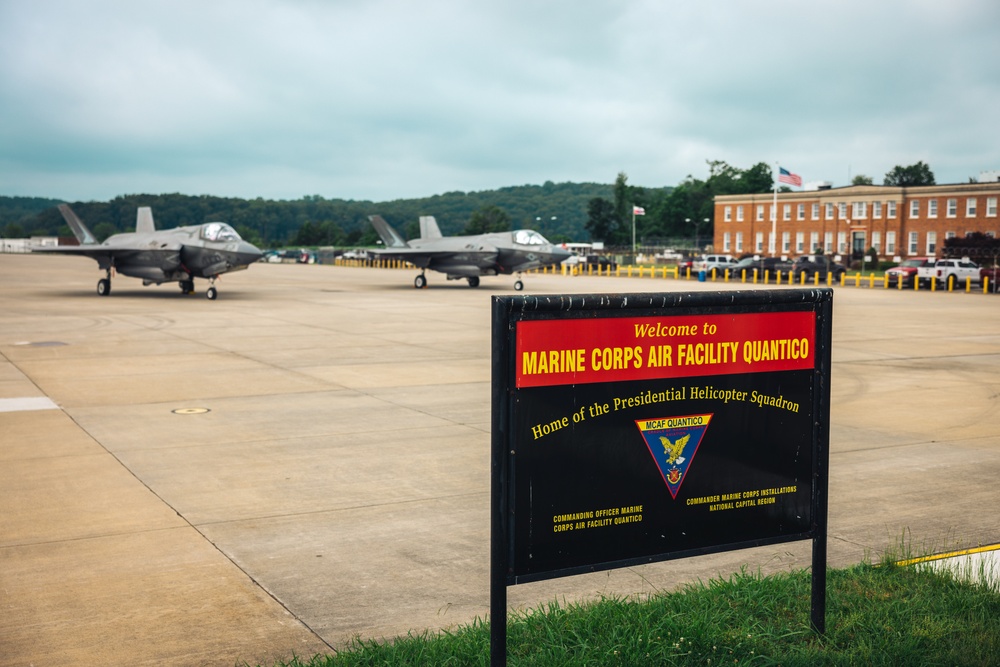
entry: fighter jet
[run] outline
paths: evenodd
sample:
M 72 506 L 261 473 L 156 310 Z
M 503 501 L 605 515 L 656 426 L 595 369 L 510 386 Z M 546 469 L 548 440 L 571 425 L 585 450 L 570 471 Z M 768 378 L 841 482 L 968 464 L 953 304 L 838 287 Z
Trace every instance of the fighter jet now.
M 97 282 L 97 293 L 102 296 L 110 295 L 112 272 L 142 279 L 145 286 L 177 280 L 183 293 L 194 293 L 194 277 L 206 278 L 211 282 L 205 294 L 209 300 L 216 300 L 218 293 L 214 283 L 219 274 L 244 269 L 262 256 L 261 251 L 252 244 L 243 240 L 233 228 L 223 222 L 213 222 L 159 231 L 155 229 L 151 207 L 138 207 L 135 233 L 115 234 L 101 244 L 68 205 L 62 204 L 58 208 L 79 242 L 78 246 L 34 247 L 33 252 L 81 255 L 95 259 L 107 275 Z
M 508 232 L 495 232 L 471 236 L 443 237 L 434 216 L 420 216 L 421 237 L 408 242 L 378 214 L 368 217 L 383 241 L 384 249 L 372 250 L 377 256 L 402 259 L 420 268 L 421 272 L 414 280 L 414 288 L 424 288 L 427 284 L 425 269 L 446 273 L 447 280 L 466 279 L 470 287 L 478 287 L 481 276 L 493 276 L 503 274 L 519 274 L 513 288 L 519 291 L 524 288 L 520 275 L 523 271 L 559 263 L 571 256 L 567 250 L 552 244 L 536 231 L 525 229 Z

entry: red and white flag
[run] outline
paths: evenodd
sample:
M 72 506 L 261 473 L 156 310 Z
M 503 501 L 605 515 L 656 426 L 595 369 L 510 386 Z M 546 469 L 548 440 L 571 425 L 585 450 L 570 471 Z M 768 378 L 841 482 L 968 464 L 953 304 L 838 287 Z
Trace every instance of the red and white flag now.
M 644 208 L 634 205 L 633 208 L 633 215 L 645 215 L 645 211 Z
M 800 176 L 789 171 L 783 168 L 779 167 L 779 174 L 778 181 L 781 183 L 786 183 L 798 187 L 802 187 L 802 180 Z

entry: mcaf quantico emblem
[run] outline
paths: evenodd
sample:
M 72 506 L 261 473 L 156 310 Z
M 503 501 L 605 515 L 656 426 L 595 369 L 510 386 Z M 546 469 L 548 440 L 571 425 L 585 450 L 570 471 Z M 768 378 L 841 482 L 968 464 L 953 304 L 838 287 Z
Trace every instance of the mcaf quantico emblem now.
M 636 420 L 636 425 L 640 431 L 670 493 L 675 498 L 691 465 L 710 422 L 713 414 L 696 414 L 684 416 Z

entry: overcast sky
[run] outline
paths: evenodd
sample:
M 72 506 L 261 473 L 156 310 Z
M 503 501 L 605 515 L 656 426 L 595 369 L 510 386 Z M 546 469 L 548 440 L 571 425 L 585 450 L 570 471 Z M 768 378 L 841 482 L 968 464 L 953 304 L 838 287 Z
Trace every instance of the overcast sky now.
M 122 194 L 174 192 L 252 198 L 296 199 L 304 195 L 379 201 L 555 181 L 611 183 L 622 170 L 634 185 L 661 187 L 708 175 L 707 160 L 723 160 L 738 168 L 779 163 L 806 180 L 846 185 L 855 174 L 870 175 L 878 184 L 892 167 L 926 161 L 940 183 L 958 183 L 1000 166 L 1000 2 L 993 0 L 717 0 L 697 3 L 674 0 L 468 0 L 216 0 L 212 1 L 0 0 L 0 194 L 103 201 Z

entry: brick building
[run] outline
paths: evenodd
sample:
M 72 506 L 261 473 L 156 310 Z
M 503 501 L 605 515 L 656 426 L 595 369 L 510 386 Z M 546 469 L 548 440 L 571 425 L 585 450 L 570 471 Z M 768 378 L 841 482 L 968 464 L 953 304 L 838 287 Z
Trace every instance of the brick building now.
M 996 237 L 1000 234 L 998 211 L 1000 182 L 901 187 L 864 185 L 796 192 L 778 192 L 774 238 L 772 234 L 771 210 L 774 202 L 774 193 L 747 195 L 726 195 L 715 197 L 714 250 L 739 256 L 753 254 L 789 256 L 810 253 L 821 247 L 825 254 L 858 259 L 870 248 L 875 248 L 879 259 L 890 260 L 921 256 L 941 256 L 944 239 L 980 232 Z

